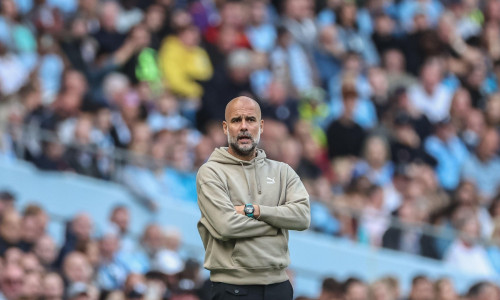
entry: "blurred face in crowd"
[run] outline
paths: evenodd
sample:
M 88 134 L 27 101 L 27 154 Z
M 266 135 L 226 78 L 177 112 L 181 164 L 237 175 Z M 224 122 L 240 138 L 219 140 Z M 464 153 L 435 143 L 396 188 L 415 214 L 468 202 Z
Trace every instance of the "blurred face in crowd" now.
M 44 276 L 44 277 L 42 281 L 42 286 L 43 296 L 45 300 L 57 300 L 62 299 L 64 292 L 64 286 L 63 281 L 59 274 L 55 273 L 49 273 Z
M 471 108 L 471 101 L 469 92 L 465 89 L 463 88 L 459 88 L 454 95 L 451 106 L 450 111 L 451 117 L 465 118 L 470 110 Z
M 247 12 L 248 7 L 244 3 L 240 2 L 226 2 L 223 6 L 220 12 L 222 23 L 225 25 L 231 26 L 240 29 L 244 27 L 247 21 L 248 15 L 248 10 Z
M 469 216 L 469 217 L 464 220 L 462 225 L 460 229 L 462 236 L 463 234 L 462 239 L 466 244 L 471 245 L 469 244 L 474 244 L 475 240 L 476 239 L 480 237 L 480 224 L 476 217 L 472 215 Z
M 0 233 L 1 237 L 9 243 L 14 244 L 20 240 L 21 236 L 21 218 L 18 213 L 13 210 L 10 210 L 3 215 L 0 225 Z
M 285 13 L 287 17 L 298 20 L 302 20 L 311 16 L 313 7 L 314 4 L 310 2 L 312 1 L 306 0 L 286 0 L 285 5 Z
M 256 148 L 260 140 L 260 136 L 264 127 L 264 122 L 261 118 L 261 113 L 259 105 L 253 100 L 247 97 L 241 97 L 234 99 L 227 105 L 225 115 L 225 121 L 223 121 L 223 130 L 227 137 L 229 146 L 229 152 L 239 158 L 252 159 Z
M 101 6 L 99 11 L 100 13 L 100 24 L 103 29 L 107 31 L 114 31 L 115 29 L 118 13 L 119 15 L 119 6 L 115 2 L 109 1 L 111 2 L 104 2 Z
M 488 101 L 486 105 L 486 111 L 485 109 L 486 117 L 487 121 L 490 126 L 496 126 L 500 125 L 500 94 L 493 94 Z
M 384 64 L 386 71 L 390 73 L 393 72 L 397 73 L 400 72 L 404 71 L 405 65 L 405 61 L 403 53 L 401 51 L 394 49 L 389 49 L 391 50 L 387 50 L 384 54 Z
M 482 112 L 476 109 L 472 109 L 474 110 L 470 110 L 467 116 L 466 129 L 480 136 L 483 134 L 486 128 L 486 124 L 484 116 Z
M 414 300 L 434 300 L 435 298 L 434 289 L 432 283 L 428 278 L 422 277 L 422 278 L 415 280 L 412 286 L 409 299 Z
M 479 145 L 477 149 L 477 154 L 480 160 L 487 161 L 491 159 L 495 156 L 498 151 L 500 144 L 500 140 L 498 132 L 494 129 L 488 129 L 484 134 Z
M 95 123 L 97 128 L 101 130 L 104 133 L 108 133 L 112 126 L 112 117 L 111 112 L 109 108 L 102 108 L 100 109 L 99 109 L 96 115 L 96 119 Z
M 349 285 L 345 293 L 345 300 L 368 300 L 368 289 L 366 285 L 364 283 L 360 282 L 356 282 Z
M 37 229 L 38 225 L 39 225 L 35 216 L 26 216 L 22 218 L 22 240 L 30 243 L 34 243 L 37 239 L 39 237 L 39 233 Z
M 4 255 L 5 259 L 5 265 L 11 264 L 20 265 L 23 257 L 23 251 L 16 247 L 12 247 L 8 249 L 7 250 Z
M 374 168 L 380 168 L 385 165 L 386 161 L 388 157 L 387 148 L 388 147 L 385 141 L 381 138 L 376 136 L 371 138 L 366 142 L 365 151 L 365 158 L 369 165 Z
M 421 72 L 421 78 L 422 84 L 424 88 L 427 93 L 433 93 L 436 86 L 440 83 L 442 74 L 440 73 L 442 72 L 440 64 L 436 61 L 432 61 L 434 62 L 429 62 L 424 65 L 423 68 Z
M 267 9 L 265 1 L 261 0 L 256 0 L 258 1 L 252 1 L 250 4 L 250 20 L 251 24 L 256 25 L 263 24 L 266 20 L 266 9 Z
M 493 284 L 489 283 L 485 283 L 480 289 L 477 295 L 473 300 L 495 300 L 500 298 L 500 293 L 498 289 L 498 287 Z
M 33 273 L 40 273 L 43 271 L 43 267 L 41 266 L 39 261 L 37 257 L 32 253 L 25 253 L 22 258 L 21 261 L 21 265 L 24 270 L 26 274 Z
M 121 232 L 123 233 L 127 232 L 129 224 L 130 217 L 128 209 L 127 209 L 123 207 L 122 208 L 118 208 L 114 210 L 110 220 L 117 225 Z
M 42 235 L 37 241 L 34 248 L 34 252 L 35 254 L 43 265 L 49 265 L 53 263 L 57 255 L 57 249 L 55 244 L 52 238 L 48 235 Z
M 454 300 L 458 299 L 458 297 L 456 293 L 453 285 L 451 281 L 450 280 L 445 278 L 446 279 L 442 279 L 438 280 L 435 284 L 436 290 L 436 300 Z
M 24 273 L 22 269 L 18 265 L 12 264 L 7 264 L 3 270 L 2 274 L 0 276 L 0 290 L 7 300 L 16 300 L 22 295 L 24 279 Z
M 395 300 L 390 293 L 389 288 L 386 283 L 382 281 L 378 281 L 373 284 L 371 288 L 372 300 Z
M 1 9 L 2 15 L 8 18 L 9 19 L 14 19 L 17 15 L 17 7 L 14 0 L 5 0 L 3 2 L 2 0 Z
M 179 104 L 178 101 L 173 95 L 169 94 L 163 94 L 158 100 L 158 111 L 164 115 L 168 116 L 177 113 Z
M 130 38 L 134 41 L 134 45 L 135 43 L 137 49 L 142 49 L 150 45 L 151 39 L 151 35 L 149 31 L 145 25 L 137 25 L 132 29 L 130 33 Z
M 73 232 L 76 236 L 78 240 L 82 241 L 86 241 L 90 239 L 90 237 L 92 229 L 92 221 L 89 215 L 85 214 L 80 214 L 76 216 L 72 222 L 71 228 Z
M 148 226 L 147 227 L 143 235 L 143 245 L 151 255 L 155 253 L 163 247 L 164 243 L 164 236 L 162 230 L 158 225 L 153 224 Z
M 371 86 L 373 95 L 385 97 L 386 94 L 387 96 L 388 87 L 388 83 L 385 71 L 381 68 L 376 67 L 369 69 L 368 77 L 370 85 Z
M 100 253 L 103 258 L 109 260 L 113 259 L 114 255 L 119 248 L 119 240 L 117 235 L 113 234 L 107 234 L 101 239 L 100 244 Z
M 64 275 L 70 283 L 75 282 L 89 282 L 91 275 L 91 267 L 87 259 L 84 254 L 77 252 L 72 252 L 66 256 L 63 263 L 63 273 Z
M 27 273 L 24 278 L 24 282 L 22 290 L 23 299 L 34 299 L 32 300 L 38 299 L 42 291 L 41 277 L 39 273 Z
M 165 11 L 163 7 L 159 5 L 154 4 L 147 8 L 146 16 L 144 19 L 145 22 L 147 27 L 153 32 L 159 31 L 162 27 L 165 19 Z
M 200 39 L 200 33 L 198 28 L 194 25 L 189 25 L 189 26 L 185 28 L 180 31 L 178 36 L 181 41 L 186 47 L 191 48 L 196 47 L 199 45 Z
M 63 84 L 63 89 L 73 92 L 79 95 L 82 95 L 86 93 L 88 87 L 87 86 L 87 82 L 83 74 L 80 72 L 76 70 L 70 70 L 64 73 Z
M 391 35 L 393 33 L 394 29 L 394 21 L 387 15 L 384 14 L 376 18 L 375 23 L 375 29 L 377 33 L 383 36 Z
M 346 3 L 341 7 L 340 22 L 341 26 L 349 28 L 349 27 L 353 27 L 356 21 L 357 13 L 357 9 L 355 5 L 351 3 Z
M 178 251 L 180 247 L 182 240 L 181 232 L 174 228 L 169 228 L 164 231 L 165 243 L 165 247 L 170 250 L 174 251 Z

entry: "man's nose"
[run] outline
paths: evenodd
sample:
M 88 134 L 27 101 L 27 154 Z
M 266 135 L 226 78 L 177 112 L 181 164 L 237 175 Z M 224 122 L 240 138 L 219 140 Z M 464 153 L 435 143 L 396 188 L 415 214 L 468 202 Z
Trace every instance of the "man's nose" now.
M 244 119 L 241 123 L 240 131 L 241 130 L 246 131 L 247 129 L 247 124 L 245 120 Z

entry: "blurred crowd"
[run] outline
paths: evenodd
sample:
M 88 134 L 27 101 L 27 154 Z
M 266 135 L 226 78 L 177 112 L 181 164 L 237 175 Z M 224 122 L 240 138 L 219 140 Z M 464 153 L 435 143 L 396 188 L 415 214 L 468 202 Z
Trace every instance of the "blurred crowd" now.
M 97 228 L 94 218 L 85 213 L 79 213 L 68 220 L 63 227 L 65 231 L 56 236 L 49 234 L 48 228 L 49 222 L 55 221 L 40 205 L 30 204 L 17 211 L 16 196 L 9 191 L 1 191 L 0 196 L 0 300 L 36 300 L 40 299 L 53 300 L 95 300 L 99 299 L 118 300 L 146 299 L 153 300 L 195 300 L 206 299 L 208 284 L 201 272 L 200 264 L 181 250 L 182 236 L 176 228 L 170 227 L 165 228 L 155 223 L 148 224 L 139 236 L 133 236 L 129 227 L 131 214 L 126 206 L 117 206 L 111 210 L 105 228 Z M 60 237 L 62 241 L 60 246 L 54 241 Z
M 226 102 L 242 94 L 259 100 L 266 125 L 260 143 L 269 158 L 286 162 L 298 172 L 311 195 L 312 217 L 311 229 L 377 247 L 383 247 L 441 260 L 463 271 L 488 278 L 500 274 L 500 0 L 323 0 L 119 0 L 2 0 L 0 14 L 0 149 L 2 160 L 25 159 L 43 170 L 68 171 L 109 180 L 119 180 L 154 211 L 162 199 L 196 202 L 196 169 L 205 162 L 215 147 L 228 145 L 221 128 Z

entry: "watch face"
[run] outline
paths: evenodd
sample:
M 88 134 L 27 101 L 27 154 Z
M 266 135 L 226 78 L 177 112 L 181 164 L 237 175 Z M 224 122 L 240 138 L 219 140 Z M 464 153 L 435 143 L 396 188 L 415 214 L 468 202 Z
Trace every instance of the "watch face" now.
M 244 209 L 245 214 L 252 214 L 254 211 L 254 207 L 252 206 L 246 206 Z

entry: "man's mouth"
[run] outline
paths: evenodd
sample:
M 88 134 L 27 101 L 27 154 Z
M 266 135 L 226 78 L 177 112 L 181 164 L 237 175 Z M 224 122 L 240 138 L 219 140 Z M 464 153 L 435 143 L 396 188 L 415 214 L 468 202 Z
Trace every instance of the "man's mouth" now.
M 251 138 L 247 136 L 240 136 L 242 137 L 238 137 L 238 141 L 247 142 L 251 142 Z

